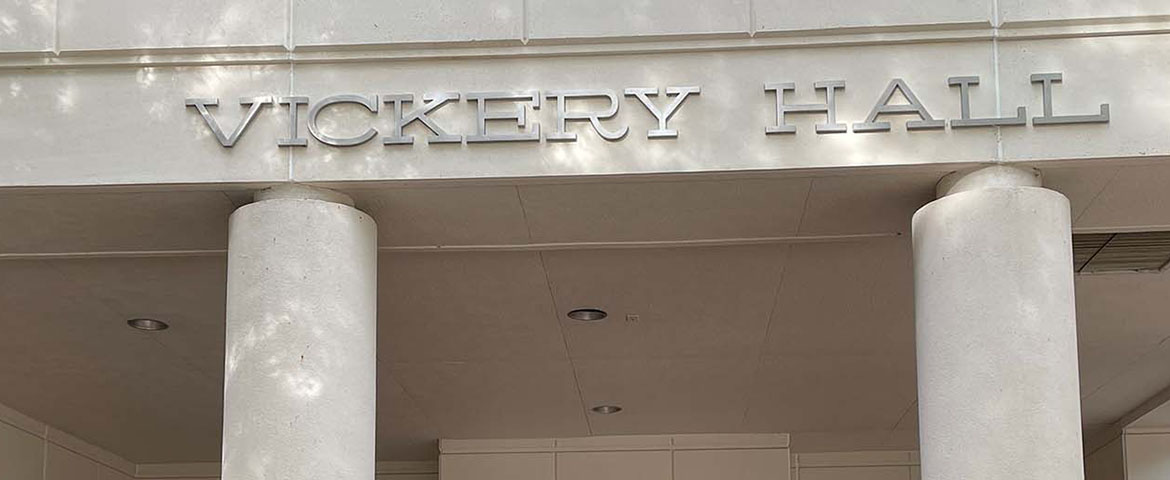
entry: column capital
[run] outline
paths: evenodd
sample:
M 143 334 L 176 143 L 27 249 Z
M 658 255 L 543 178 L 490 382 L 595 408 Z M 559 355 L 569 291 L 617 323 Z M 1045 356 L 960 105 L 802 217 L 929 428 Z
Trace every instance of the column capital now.
M 975 189 L 999 187 L 1042 187 L 1042 179 L 1039 170 L 1029 167 L 1017 167 L 1005 165 L 990 165 L 950 173 L 943 177 L 936 185 L 936 198 L 941 198 L 952 194 Z
M 347 195 L 333 190 L 297 183 L 287 183 L 278 185 L 260 190 L 255 193 L 253 198 L 254 202 L 279 199 L 298 199 L 317 200 L 346 205 L 351 207 L 355 205 L 353 199 Z

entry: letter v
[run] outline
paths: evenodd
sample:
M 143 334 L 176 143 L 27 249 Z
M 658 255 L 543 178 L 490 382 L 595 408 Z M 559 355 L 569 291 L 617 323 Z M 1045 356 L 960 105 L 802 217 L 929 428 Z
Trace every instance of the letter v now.
M 218 98 L 189 98 L 185 100 L 186 106 L 195 106 L 198 111 L 223 147 L 232 147 L 239 138 L 258 112 L 261 106 L 272 102 L 271 97 L 244 97 L 239 100 L 240 105 L 250 106 L 246 115 L 228 137 L 225 135 L 217 122 L 208 110 L 206 106 L 218 106 Z

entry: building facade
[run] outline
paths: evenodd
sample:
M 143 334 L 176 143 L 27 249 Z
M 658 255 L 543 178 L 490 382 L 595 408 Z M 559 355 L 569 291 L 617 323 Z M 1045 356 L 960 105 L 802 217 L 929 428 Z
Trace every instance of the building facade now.
M 1163 0 L 790 1 L 780 0 L 186 1 L 0 0 L 0 442 L 0 478 L 27 480 L 211 479 L 726 479 L 1139 480 L 1170 477 L 1170 281 L 1164 273 L 1170 254 L 1170 3 Z

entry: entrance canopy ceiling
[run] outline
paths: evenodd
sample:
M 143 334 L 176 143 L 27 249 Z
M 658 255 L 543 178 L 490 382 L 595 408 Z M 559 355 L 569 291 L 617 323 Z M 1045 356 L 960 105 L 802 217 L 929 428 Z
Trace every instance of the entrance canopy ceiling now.
M 795 451 L 912 448 L 916 445 L 915 361 L 909 218 L 933 196 L 933 185 L 947 168 L 784 174 L 673 176 L 484 182 L 473 184 L 366 184 L 344 188 L 379 225 L 378 460 L 432 459 L 436 438 L 579 436 L 593 434 L 708 432 L 792 432 Z M 0 381 L 1 402 L 139 463 L 218 461 L 220 446 L 227 215 L 251 196 L 246 189 L 7 190 L 0 199 Z M 1162 273 L 1078 275 L 1077 297 L 1083 412 L 1087 438 L 1106 428 L 1170 385 L 1169 277 Z M 1167 229 L 1170 224 L 1170 168 L 1154 162 L 1093 162 L 1044 168 L 1046 183 L 1069 196 L 1078 232 Z M 603 308 L 611 316 L 600 323 L 567 320 L 566 311 L 581 307 Z M 127 328 L 126 320 L 137 317 L 164 319 L 172 328 L 151 334 Z M 589 412 L 591 406 L 617 404 L 625 410 L 609 417 Z

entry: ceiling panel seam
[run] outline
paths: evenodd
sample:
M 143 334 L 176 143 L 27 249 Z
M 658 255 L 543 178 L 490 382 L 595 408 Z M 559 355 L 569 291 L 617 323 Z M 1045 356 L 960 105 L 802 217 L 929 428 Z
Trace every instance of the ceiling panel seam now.
M 1115 381 L 1125 373 L 1133 371 L 1133 367 L 1139 364 L 1158 351 L 1167 346 L 1167 342 L 1170 341 L 1170 335 L 1162 339 L 1155 345 L 1143 351 L 1131 361 L 1127 363 L 1123 369 L 1119 369 L 1117 372 L 1091 392 L 1081 397 L 1082 402 L 1092 397 L 1103 390 L 1107 386 Z M 1170 388 L 1168 384 L 1167 388 Z
M 580 412 L 584 419 L 588 434 L 593 436 L 593 429 L 578 374 L 578 370 L 569 346 L 560 317 L 560 309 L 557 303 L 556 298 L 551 280 L 547 270 L 547 266 L 543 252 L 538 252 L 538 256 L 540 261 L 543 274 L 545 279 L 546 287 L 550 300 L 550 304 L 553 310 L 552 318 L 556 323 L 561 338 L 565 353 L 567 359 L 572 373 L 574 385 L 577 392 L 580 408 Z
M 440 437 L 445 436 L 441 424 L 437 422 L 427 413 L 427 409 L 423 408 L 422 403 L 418 401 L 417 397 L 406 388 L 406 386 L 393 375 L 393 368 L 391 367 L 389 378 L 393 383 L 395 383 L 412 404 L 415 410 L 421 414 L 428 427 L 439 433 Z
M 796 229 L 796 236 L 800 235 L 808 208 L 815 183 L 815 178 L 809 178 L 807 184 L 806 191 L 806 195 L 802 206 L 801 213 Z
M 524 199 L 519 186 L 513 186 L 522 215 L 522 219 L 526 227 L 527 239 L 530 244 L 533 242 L 531 227 L 528 217 Z
M 1088 212 L 1098 199 L 1114 181 L 1119 175 L 1124 167 L 1117 167 L 1109 178 L 1096 192 L 1072 221 L 1074 225 L 1078 224 L 1081 218 Z
M 774 289 L 765 330 L 762 337 L 750 384 L 744 393 L 744 409 L 740 424 L 741 431 L 747 427 L 749 414 L 751 409 L 751 398 L 759 382 L 759 377 L 763 369 L 767 343 L 778 307 L 778 303 L 792 252 L 792 246 L 787 246 L 781 261 L 780 269 L 776 285 Z

